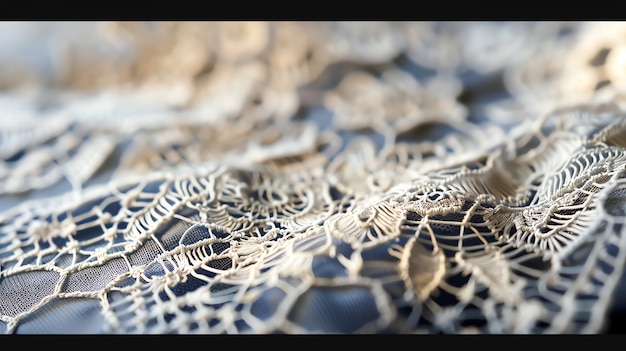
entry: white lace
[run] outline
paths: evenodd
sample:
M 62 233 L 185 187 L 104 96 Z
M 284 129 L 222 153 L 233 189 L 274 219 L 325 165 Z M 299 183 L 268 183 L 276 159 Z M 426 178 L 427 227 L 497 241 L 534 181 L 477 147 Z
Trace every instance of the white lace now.
M 62 333 L 227 334 L 398 333 L 505 334 L 602 333 L 610 329 L 609 313 L 624 304 L 617 295 L 626 258 L 626 84 L 625 70 L 626 24 L 619 22 L 148 22 L 4 23 L 0 27 L 0 52 L 0 252 L 0 332 L 35 334 Z M 27 60 L 14 53 L 31 50 L 43 39 L 52 44 L 36 54 L 47 64 Z

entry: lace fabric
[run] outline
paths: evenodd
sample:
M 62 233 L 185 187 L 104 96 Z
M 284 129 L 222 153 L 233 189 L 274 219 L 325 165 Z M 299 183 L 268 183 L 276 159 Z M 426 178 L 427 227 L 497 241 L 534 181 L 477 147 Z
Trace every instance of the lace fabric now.
M 0 23 L 3 46 L 30 50 L 39 39 L 55 43 L 37 56 L 49 65 L 28 61 L 9 50 L 0 51 L 0 87 L 0 206 L 0 332 L 22 334 L 88 333 L 93 334 L 392 334 L 596 334 L 616 330 L 609 317 L 625 310 L 621 296 L 626 250 L 626 114 L 624 107 L 623 49 L 626 25 L 613 22 L 258 22 L 156 22 Z

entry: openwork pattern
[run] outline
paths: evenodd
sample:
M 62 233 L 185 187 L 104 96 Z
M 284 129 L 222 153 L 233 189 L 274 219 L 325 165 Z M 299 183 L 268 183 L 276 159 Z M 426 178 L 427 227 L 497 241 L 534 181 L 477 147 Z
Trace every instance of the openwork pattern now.
M 0 71 L 0 192 L 0 331 L 4 333 L 272 334 L 351 333 L 454 334 L 513 334 L 602 333 L 616 329 L 609 316 L 624 313 L 624 268 L 626 259 L 626 104 L 624 68 L 626 25 L 619 22 L 331 22 L 251 22 L 61 23 L 2 23 L 6 30 L 42 27 L 55 46 L 42 56 L 56 59 L 47 69 L 0 51 L 7 72 Z M 38 41 L 35 30 L 15 35 Z

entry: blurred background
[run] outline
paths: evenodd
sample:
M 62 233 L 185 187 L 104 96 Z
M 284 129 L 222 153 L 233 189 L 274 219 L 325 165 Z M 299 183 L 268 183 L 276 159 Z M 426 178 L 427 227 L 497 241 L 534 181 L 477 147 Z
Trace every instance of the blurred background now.
M 230 151 L 240 152 L 279 141 L 278 135 L 302 136 L 304 123 L 332 139 L 340 138 L 338 150 L 342 150 L 355 136 L 368 135 L 380 149 L 388 140 L 436 141 L 453 130 L 483 129 L 492 133 L 494 143 L 511 128 L 555 108 L 609 96 L 613 100 L 623 84 L 626 26 L 620 22 L 481 22 L 333 22 L 213 21 L 171 22 L 5 21 L 0 23 L 0 208 L 8 208 L 29 198 L 64 192 L 71 188 L 109 179 L 115 173 L 133 173 L 170 166 L 229 159 Z M 168 149 L 179 156 L 158 156 L 152 151 Z M 205 146 L 207 139 L 212 139 L 210 153 Z

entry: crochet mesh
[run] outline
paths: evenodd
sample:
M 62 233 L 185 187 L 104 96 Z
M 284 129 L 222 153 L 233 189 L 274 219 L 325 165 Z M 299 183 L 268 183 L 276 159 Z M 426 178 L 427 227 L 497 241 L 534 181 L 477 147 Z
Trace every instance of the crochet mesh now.
M 626 26 L 619 22 L 155 22 L 157 23 L 2 23 L 8 29 L 48 27 L 47 38 L 58 44 L 55 66 L 45 73 L 2 51 L 0 58 L 10 69 L 0 75 L 0 84 L 6 88 L 0 99 L 0 195 L 0 332 L 34 334 L 62 333 L 213 334 L 389 334 L 504 334 L 605 333 L 610 314 L 619 309 L 626 252 L 626 121 L 623 66 Z M 26 30 L 22 35 L 35 42 L 38 37 Z M 81 25 L 82 35 L 70 36 Z

